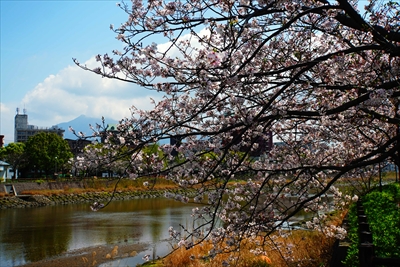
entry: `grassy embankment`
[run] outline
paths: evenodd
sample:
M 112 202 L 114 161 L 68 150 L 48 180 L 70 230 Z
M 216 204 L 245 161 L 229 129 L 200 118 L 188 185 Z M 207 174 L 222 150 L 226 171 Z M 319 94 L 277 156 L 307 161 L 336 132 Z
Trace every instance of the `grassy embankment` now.
M 173 189 L 178 188 L 174 183 L 165 179 L 157 179 L 157 183 L 153 187 L 145 186 L 143 183 L 150 180 L 150 179 L 143 178 L 135 180 L 125 179 L 121 179 L 118 183 L 117 187 L 115 187 L 117 180 L 108 180 L 102 179 L 90 178 L 85 180 L 82 188 L 74 188 L 67 185 L 64 186 L 63 189 L 51 189 L 29 190 L 25 190 L 18 193 L 21 195 L 43 195 L 48 196 L 52 195 L 75 194 L 79 194 L 91 192 L 112 192 L 115 190 L 122 192 L 127 191 L 145 191 L 150 189 L 153 190 L 162 190 Z M 0 192 L 0 198 L 8 195 L 3 192 Z M 46 181 L 40 180 L 34 182 L 42 183 Z M 57 180 L 60 181 L 68 181 L 68 179 L 63 180 Z M 50 181 L 51 183 L 56 181 Z
M 66 186 L 62 189 L 55 189 L 27 190 L 19 193 L 22 194 L 33 195 L 37 194 L 44 195 L 75 194 L 90 192 L 111 192 L 114 190 L 117 179 L 112 180 L 108 180 L 101 178 L 87 178 L 83 180 L 85 184 L 83 188 L 71 188 Z M 151 189 L 155 190 L 178 189 L 177 185 L 171 181 L 162 178 L 158 178 L 154 186 L 150 188 L 142 183 L 146 181 L 152 181 L 153 178 L 140 178 L 135 180 L 125 179 L 121 179 L 118 183 L 117 190 L 122 191 L 142 191 Z M 379 182 L 378 176 L 370 179 L 365 178 L 353 179 L 355 178 L 349 179 L 343 178 L 335 184 L 345 193 L 359 193 L 369 185 L 372 186 L 376 186 Z M 396 176 L 396 172 L 384 172 L 382 178 L 384 182 L 393 182 Z M 241 180 L 236 180 L 231 182 L 233 184 L 245 182 Z M 68 177 L 63 179 L 56 180 L 65 182 L 69 181 Z M 34 180 L 34 182 L 42 183 L 47 182 L 44 180 Z M 24 183 L 23 179 L 10 182 Z M 6 196 L 6 193 L 0 191 L 0 197 Z M 50 183 L 55 181 L 51 180 Z

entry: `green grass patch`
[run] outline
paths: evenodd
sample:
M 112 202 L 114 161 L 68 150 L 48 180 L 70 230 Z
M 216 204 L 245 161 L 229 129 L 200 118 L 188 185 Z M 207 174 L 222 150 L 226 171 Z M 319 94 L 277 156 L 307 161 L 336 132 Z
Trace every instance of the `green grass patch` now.
M 390 184 L 382 187 L 382 191 L 380 188 L 376 188 L 362 198 L 362 202 L 367 218 L 373 238 L 373 243 L 375 247 L 375 256 L 385 258 L 400 258 L 400 211 L 399 207 L 400 203 L 400 186 L 397 184 Z M 352 244 L 349 249 L 345 262 L 345 266 L 359 266 L 358 251 L 359 240 L 358 233 L 358 224 L 356 204 L 353 204 L 350 208 L 348 216 L 350 228 L 348 233 L 348 237 Z

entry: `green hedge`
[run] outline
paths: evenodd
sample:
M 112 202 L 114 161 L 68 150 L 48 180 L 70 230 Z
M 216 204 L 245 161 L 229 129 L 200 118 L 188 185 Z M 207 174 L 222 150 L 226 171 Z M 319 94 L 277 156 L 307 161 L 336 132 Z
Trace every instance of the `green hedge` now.
M 400 186 L 397 184 L 391 184 L 383 187 L 381 191 L 377 188 L 363 197 L 362 202 L 373 237 L 373 243 L 375 247 L 375 254 L 377 257 L 388 258 L 400 258 L 400 210 L 399 206 L 400 200 Z M 350 229 L 349 228 L 348 237 L 352 244 L 349 249 L 345 262 L 345 266 L 358 266 L 358 245 L 359 241 L 358 236 L 358 225 L 356 204 L 353 204 L 350 208 L 348 217 Z

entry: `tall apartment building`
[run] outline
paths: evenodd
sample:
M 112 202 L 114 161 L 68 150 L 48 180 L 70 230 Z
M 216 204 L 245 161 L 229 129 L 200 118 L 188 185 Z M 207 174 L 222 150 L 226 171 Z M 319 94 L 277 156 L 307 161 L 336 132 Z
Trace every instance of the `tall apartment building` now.
M 14 129 L 15 127 L 14 136 L 14 142 L 26 142 L 30 136 L 32 136 L 40 132 L 50 132 L 55 133 L 60 136 L 63 137 L 65 130 L 62 129 L 57 126 L 47 127 L 40 127 L 33 125 L 29 125 L 28 122 L 28 116 L 25 109 L 23 110 L 23 114 L 19 114 L 19 108 L 17 108 L 16 111 Z

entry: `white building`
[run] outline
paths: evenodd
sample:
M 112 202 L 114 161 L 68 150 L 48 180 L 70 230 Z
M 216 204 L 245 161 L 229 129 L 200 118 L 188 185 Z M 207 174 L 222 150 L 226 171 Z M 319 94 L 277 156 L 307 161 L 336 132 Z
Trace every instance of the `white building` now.
M 5 181 L 6 179 L 10 179 L 12 178 L 11 165 L 5 162 L 0 160 L 0 181 Z
M 19 114 L 19 108 L 17 108 L 15 117 L 15 121 L 14 142 L 26 142 L 30 136 L 32 136 L 40 132 L 52 132 L 57 134 L 62 137 L 63 137 L 65 130 L 62 129 L 57 126 L 47 127 L 40 127 L 33 125 L 29 125 L 28 122 L 28 116 L 25 109 L 23 111 L 24 114 Z

